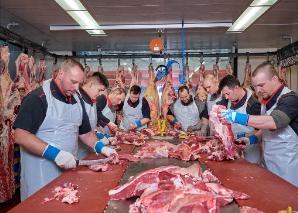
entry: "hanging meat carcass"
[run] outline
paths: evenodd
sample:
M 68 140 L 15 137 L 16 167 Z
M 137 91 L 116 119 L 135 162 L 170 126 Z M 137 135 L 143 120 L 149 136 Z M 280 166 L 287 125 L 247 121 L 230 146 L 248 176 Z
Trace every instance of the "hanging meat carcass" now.
M 278 73 L 280 81 L 285 85 L 288 86 L 287 81 L 287 75 L 286 77 L 287 73 L 287 68 L 283 67 L 280 65 L 278 67 Z
M 251 72 L 252 72 L 251 68 L 251 64 L 248 62 L 247 61 L 245 68 L 245 75 L 242 85 L 243 88 L 250 88 L 251 86 Z
M 167 68 L 167 72 L 166 79 L 165 83 L 163 87 L 163 90 L 161 98 L 161 111 L 163 118 L 166 118 L 170 105 L 174 103 L 177 98 L 176 95 L 173 85 L 172 78 L 172 64 L 169 64 L 168 62 Z
M 130 87 L 134 85 L 139 85 L 139 73 L 138 68 L 136 64 L 133 64 L 133 66 L 131 70 L 131 80 Z
M 195 96 L 200 100 L 202 101 L 206 101 L 207 100 L 207 96 L 208 94 L 204 87 L 203 86 L 203 82 L 205 74 L 205 66 L 202 62 L 199 69 L 199 83 L 198 83 Z
M 118 68 L 116 72 L 115 82 L 114 87 L 120 87 L 124 89 L 125 87 L 125 76 L 124 67 L 122 66 L 118 66 Z
M 8 47 L 0 47 L 1 74 L 0 78 L 3 97 L 2 95 L 2 104 L 0 124 L 0 203 L 4 202 L 12 198 L 15 190 L 15 186 L 13 168 L 14 160 L 13 162 L 14 146 L 13 131 L 12 125 L 14 121 L 20 105 L 21 101 L 19 92 L 17 87 L 18 85 L 17 83 L 12 81 L 10 77 L 8 68 L 9 60 L 9 51 Z M 17 80 L 18 78 L 18 72 L 17 74 Z
M 37 81 L 40 86 L 42 83 L 45 79 L 46 67 L 46 63 L 44 58 L 39 60 L 38 71 L 38 79 Z
M 218 63 L 215 63 L 213 66 L 213 74 L 215 77 L 218 82 L 219 80 L 219 68 Z
M 187 87 L 189 88 L 191 96 L 192 95 L 195 95 L 193 94 L 192 94 L 192 90 L 193 86 L 190 78 L 189 77 L 189 70 L 188 59 L 187 62 L 186 62 L 184 70 L 185 70 L 186 84 Z
M 150 126 L 156 126 L 160 113 L 159 102 L 159 98 L 155 83 L 155 78 L 154 71 L 152 63 L 150 63 L 148 73 L 149 71 L 149 84 L 145 92 L 145 95 L 144 95 L 150 107 L 150 115 L 151 119 Z
M 16 66 L 16 70 L 18 74 L 19 72 L 19 78 L 18 82 L 19 86 L 18 88 L 24 87 L 24 95 L 28 94 L 31 90 L 32 92 L 32 88 L 30 84 L 30 75 L 29 62 L 29 58 L 27 54 L 21 53 L 18 57 L 16 61 L 15 60 Z
M 233 75 L 233 71 L 230 61 L 226 66 L 226 71 L 227 75 Z

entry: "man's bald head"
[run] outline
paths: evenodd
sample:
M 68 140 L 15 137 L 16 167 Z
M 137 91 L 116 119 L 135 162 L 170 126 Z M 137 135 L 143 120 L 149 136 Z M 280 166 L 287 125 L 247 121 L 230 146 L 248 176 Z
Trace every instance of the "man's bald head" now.
M 213 94 L 217 93 L 218 89 L 218 81 L 214 75 L 210 74 L 206 75 L 203 82 L 203 86 L 205 89 L 209 94 Z

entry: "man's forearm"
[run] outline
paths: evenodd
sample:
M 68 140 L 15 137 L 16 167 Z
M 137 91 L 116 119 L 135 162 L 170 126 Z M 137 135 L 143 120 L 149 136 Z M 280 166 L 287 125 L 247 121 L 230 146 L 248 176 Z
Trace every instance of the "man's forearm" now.
M 88 146 L 93 149 L 95 145 L 98 141 L 98 137 L 97 139 L 95 132 L 93 131 L 91 131 L 87 133 L 79 136 L 80 140 Z
M 258 129 L 266 129 L 273 130 L 277 129 L 274 119 L 270 116 L 265 115 L 259 116 L 250 115 L 248 121 L 247 125 Z
M 37 155 L 42 156 L 43 153 L 48 144 L 37 137 L 33 134 L 25 130 L 18 128 L 15 131 L 15 142 L 30 152 Z
M 144 125 L 148 123 L 149 121 L 150 123 L 150 119 L 148 118 L 145 118 L 141 119 L 142 126 L 143 125 Z

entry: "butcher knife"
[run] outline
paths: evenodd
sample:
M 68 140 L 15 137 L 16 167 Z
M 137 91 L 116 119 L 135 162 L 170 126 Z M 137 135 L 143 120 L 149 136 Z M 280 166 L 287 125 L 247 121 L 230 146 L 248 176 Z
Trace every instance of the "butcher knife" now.
M 115 158 L 113 156 L 106 158 L 102 159 L 92 160 L 76 160 L 77 167 L 78 166 L 89 166 L 93 165 L 104 164 L 109 162 L 113 160 Z

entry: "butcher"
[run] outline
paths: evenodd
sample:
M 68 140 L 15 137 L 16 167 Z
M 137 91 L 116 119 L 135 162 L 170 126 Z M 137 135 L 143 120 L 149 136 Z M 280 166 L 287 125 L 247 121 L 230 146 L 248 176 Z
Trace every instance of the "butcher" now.
M 97 113 L 97 126 L 101 128 L 104 133 L 108 135 L 111 135 L 111 133 L 116 132 L 118 128 L 116 124 L 115 125 L 116 119 L 116 110 L 118 110 L 120 104 L 124 101 L 125 97 L 125 91 L 123 88 L 119 87 L 115 87 L 110 91 L 108 96 L 102 95 L 98 96 L 96 101 Z
M 272 64 L 268 62 L 264 62 L 255 69 L 252 74 L 252 84 L 258 94 L 263 98 L 261 108 L 261 115 L 249 115 L 246 113 L 237 112 L 230 109 L 221 113 L 223 118 L 234 123 L 255 128 L 260 129 L 255 135 L 257 143 L 262 141 L 264 164 L 265 167 L 272 172 L 298 187 L 298 106 L 298 94 L 291 90 L 280 82 L 277 71 Z M 242 141 L 248 144 L 254 143 L 254 139 L 251 137 L 247 138 L 243 138 Z
M 190 93 L 189 88 L 185 85 L 178 88 L 178 94 L 179 98 L 173 103 L 169 110 L 167 115 L 167 119 L 173 124 L 176 129 L 181 129 L 185 131 L 198 131 L 201 135 L 206 135 L 208 130 L 208 117 L 207 108 L 205 102 L 200 101 L 194 99 Z
M 219 88 L 219 83 L 215 76 L 211 74 L 207 74 L 209 75 L 206 75 L 203 81 L 203 86 L 204 88 L 207 92 L 208 93 L 207 98 L 207 106 L 208 114 L 209 114 L 211 110 L 213 105 L 222 100 L 222 96 L 220 91 Z
M 137 85 L 134 85 L 130 87 L 129 93 L 126 97 L 122 106 L 123 114 L 123 118 L 120 124 L 120 128 L 126 130 L 139 130 L 147 127 L 147 125 L 150 121 L 150 108 L 148 103 L 146 99 L 145 98 L 140 96 L 141 92 L 141 88 Z
M 78 148 L 78 138 L 94 150 L 97 154 L 101 153 L 107 156 L 117 155 L 116 151 L 105 146 L 104 143 L 97 139 L 94 131 L 92 131 L 87 113 L 82 102 L 76 93 L 84 79 L 84 69 L 80 63 L 72 59 L 67 59 L 62 64 L 55 80 L 51 79 L 44 82 L 42 87 L 35 89 L 24 98 L 14 124 L 15 134 L 15 142 L 21 146 L 21 200 L 24 200 L 31 195 L 60 175 L 63 170 L 76 168 L 76 163 Z
M 261 105 L 257 99 L 253 95 L 251 90 L 242 88 L 238 79 L 232 75 L 227 75 L 220 81 L 219 85 L 219 89 L 225 97 L 225 99 L 219 102 L 220 105 L 224 105 L 227 109 L 233 110 L 240 113 L 245 113 L 251 115 L 260 115 Z M 256 131 L 255 128 L 238 124 L 233 122 L 232 126 L 232 130 L 236 138 L 240 138 L 246 135 L 251 136 L 251 144 L 245 147 L 244 152 L 244 156 L 247 161 L 258 164 L 261 162 L 261 153 L 260 144 L 256 143 L 256 138 L 253 132 Z
M 80 96 L 83 101 L 86 112 L 89 118 L 91 129 L 96 130 L 97 120 L 96 98 L 100 95 L 105 94 L 108 87 L 109 87 L 109 84 L 108 80 L 104 74 L 99 72 L 95 72 L 92 76 L 87 77 L 87 78 L 85 82 L 79 89 L 79 94 Z M 89 154 L 89 151 L 92 151 L 87 145 L 81 142 L 79 144 L 79 150 L 78 155 L 79 159 L 81 159 L 85 157 Z M 103 134 L 99 132 L 96 133 L 96 134 L 100 140 L 106 144 L 110 143 L 109 142 L 108 138 Z

